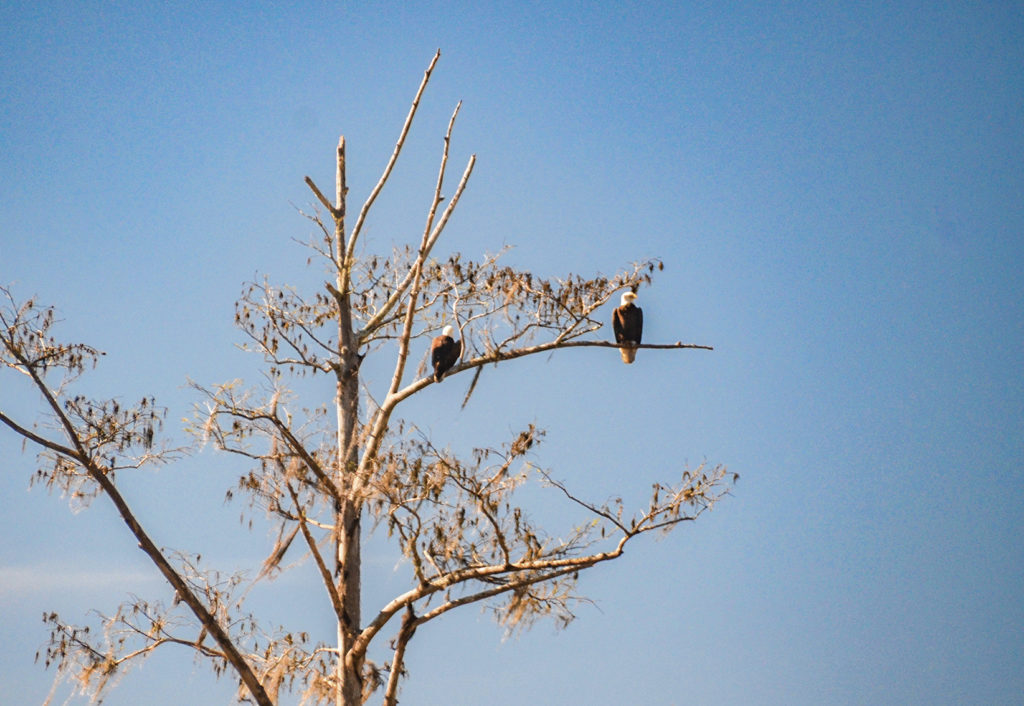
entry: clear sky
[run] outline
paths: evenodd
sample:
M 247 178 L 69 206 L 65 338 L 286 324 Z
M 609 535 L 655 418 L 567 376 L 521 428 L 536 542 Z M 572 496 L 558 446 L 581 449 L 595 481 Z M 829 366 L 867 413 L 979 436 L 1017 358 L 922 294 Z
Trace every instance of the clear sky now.
M 479 166 L 439 249 L 475 257 L 509 244 L 511 261 L 542 274 L 612 272 L 638 258 L 661 257 L 666 269 L 641 296 L 648 342 L 702 342 L 716 351 L 643 351 L 628 369 L 609 349 L 576 349 L 486 373 L 468 409 L 459 412 L 466 376 L 436 387 L 405 414 L 453 445 L 496 445 L 530 421 L 549 430 L 534 460 L 595 501 L 620 493 L 640 505 L 654 480 L 675 478 L 682 463 L 724 463 L 742 476 L 733 494 L 708 516 L 583 577 L 581 588 L 592 600 L 564 633 L 545 623 L 512 640 L 474 607 L 422 629 L 411 645 L 402 704 L 1020 704 L 1024 698 L 1024 382 L 1024 7 L 1019 2 L 519 3 L 271 3 L 12 3 L 0 5 L 0 282 L 60 307 L 66 335 L 108 351 L 102 366 L 83 380 L 84 392 L 132 400 L 151 393 L 170 407 L 168 434 L 177 439 L 194 398 L 183 383 L 256 378 L 256 360 L 237 351 L 232 306 L 244 282 L 259 275 L 316 289 L 321 271 L 304 269 L 310 224 L 297 213 L 311 205 L 305 174 L 331 190 L 337 136 L 347 138 L 351 209 L 363 201 L 389 155 L 412 95 L 435 49 L 443 52 L 403 160 L 368 226 L 367 242 L 383 253 L 420 232 L 446 122 L 457 100 L 464 100 L 453 143 L 453 170 L 476 153 Z M 43 610 L 81 622 L 90 606 L 110 612 L 131 593 L 167 599 L 167 592 L 105 502 L 74 514 L 63 499 L 27 487 L 34 466 L 12 434 L 0 431 L 0 680 L 4 703 L 42 703 L 53 675 L 32 659 L 46 638 Z M 128 496 L 162 545 L 201 553 L 231 569 L 259 564 L 269 537 L 237 523 L 243 506 L 221 502 L 240 469 L 217 455 L 205 453 L 141 478 L 123 478 Z M 173 650 L 129 673 L 105 704 L 227 703 L 233 689 Z M 296 629 L 323 630 L 328 612 L 306 567 L 254 597 L 255 608 Z M 405 586 L 392 557 L 370 542 L 365 614 Z M 31 418 L 35 403 L 10 375 L 0 375 L 0 405 Z M 542 499 L 538 512 L 559 523 L 557 506 Z

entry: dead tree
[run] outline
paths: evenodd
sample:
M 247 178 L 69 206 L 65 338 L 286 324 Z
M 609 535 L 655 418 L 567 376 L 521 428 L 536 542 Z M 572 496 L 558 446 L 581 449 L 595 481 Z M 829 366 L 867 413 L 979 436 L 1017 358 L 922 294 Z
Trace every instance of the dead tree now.
M 172 460 L 180 451 L 156 443 L 164 412 L 149 398 L 129 408 L 72 395 L 71 384 L 100 354 L 88 345 L 61 343 L 52 337 L 53 310 L 9 299 L 0 316 L 3 364 L 32 380 L 52 424 L 45 434 L 0 410 L 0 421 L 40 450 L 39 481 L 77 497 L 105 496 L 175 592 L 172 605 L 135 599 L 104 620 L 102 638 L 51 615 L 52 635 L 43 660 L 85 690 L 99 693 L 122 668 L 167 643 L 189 646 L 219 674 L 231 671 L 239 681 L 239 698 L 270 706 L 282 689 L 301 693 L 303 702 L 355 706 L 383 689 L 383 704 L 396 704 L 406 650 L 417 629 L 456 608 L 486 601 L 506 629 L 522 628 L 545 616 L 565 625 L 572 619 L 580 572 L 619 557 L 628 543 L 642 535 L 670 530 L 701 515 L 724 495 L 733 476 L 720 466 L 678 470 L 672 483 L 655 483 L 648 505 L 628 513 L 621 500 L 593 503 L 529 461 L 544 432 L 531 425 L 499 448 L 480 447 L 463 459 L 395 415 L 404 401 L 435 383 L 431 374 L 412 370 L 412 356 L 448 323 L 458 330 L 462 358 L 445 375 L 468 380 L 464 404 L 470 400 L 484 367 L 565 348 L 618 345 L 598 337 L 601 314 L 617 292 L 649 285 L 661 262 L 640 262 L 611 277 L 547 279 L 502 264 L 500 254 L 469 260 L 456 253 L 438 257 L 436 246 L 464 193 L 476 160 L 470 157 L 449 199 L 443 198 L 456 105 L 442 142 L 439 171 L 420 240 L 388 255 L 360 254 L 366 219 L 401 153 L 439 52 L 425 73 L 384 172 L 348 227 L 344 137 L 338 144 L 335 195 L 331 200 L 307 177 L 319 207 L 308 215 L 318 232 L 308 245 L 330 274 L 320 290 L 307 295 L 265 281 L 248 285 L 236 307 L 236 321 L 250 348 L 266 358 L 268 384 L 248 390 L 239 383 L 195 387 L 202 397 L 190 429 L 200 442 L 249 459 L 251 468 L 229 494 L 242 493 L 276 525 L 278 540 L 257 577 L 225 576 L 201 567 L 198 558 L 159 549 L 117 488 L 117 471 Z M 266 634 L 255 616 L 243 614 L 241 595 L 249 583 L 275 573 L 292 545 L 301 547 L 316 567 L 338 628 L 335 644 L 313 643 L 305 633 Z M 388 533 L 409 569 L 408 589 L 364 613 L 361 591 L 361 538 L 374 530 Z M 532 523 L 517 502 L 517 488 L 537 481 L 591 516 L 590 523 L 552 533 Z M 334 408 L 302 409 L 288 384 L 298 375 L 331 382 Z M 363 380 L 360 367 L 367 356 L 394 356 L 388 380 Z M 710 349 L 696 344 L 642 344 L 651 349 Z M 389 656 L 378 665 L 369 658 L 371 647 Z

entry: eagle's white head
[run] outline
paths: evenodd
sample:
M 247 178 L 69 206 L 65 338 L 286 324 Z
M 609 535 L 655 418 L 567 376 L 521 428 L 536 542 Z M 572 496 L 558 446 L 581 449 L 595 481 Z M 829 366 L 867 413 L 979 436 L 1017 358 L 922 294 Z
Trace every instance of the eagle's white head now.
M 454 330 L 452 325 L 446 325 L 442 331 L 442 335 L 451 337 Z
M 631 291 L 627 291 L 621 295 L 620 305 L 624 306 L 628 304 L 633 303 L 637 298 L 637 294 Z

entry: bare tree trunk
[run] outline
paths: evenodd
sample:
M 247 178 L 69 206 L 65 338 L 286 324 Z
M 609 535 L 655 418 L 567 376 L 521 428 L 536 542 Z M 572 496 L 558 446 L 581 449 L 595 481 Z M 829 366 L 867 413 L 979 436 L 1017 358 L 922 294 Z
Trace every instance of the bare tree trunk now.
M 345 171 L 345 144 L 342 136 L 337 151 L 336 203 L 333 213 L 335 224 L 334 248 L 337 272 L 334 296 L 337 303 L 338 327 L 338 356 L 336 368 L 336 393 L 338 436 L 338 486 L 343 489 L 342 500 L 336 510 L 336 557 L 335 578 L 343 612 L 338 627 L 338 642 L 336 706 L 359 706 L 362 702 L 362 660 L 353 658 L 351 650 L 361 625 L 361 536 L 361 502 L 354 491 L 354 473 L 358 463 L 358 376 L 360 360 L 353 330 L 350 299 L 350 263 L 346 258 L 345 209 L 346 194 Z
M 358 421 L 358 400 L 357 371 L 353 370 L 349 377 L 338 382 L 339 452 L 342 486 L 345 490 L 342 502 L 336 513 L 336 575 L 337 589 L 343 611 L 338 627 L 337 706 L 359 706 L 362 702 L 362 689 L 361 660 L 353 661 L 352 648 L 361 624 L 360 596 L 361 584 L 361 507 L 352 490 L 353 477 L 357 462 L 356 425 Z

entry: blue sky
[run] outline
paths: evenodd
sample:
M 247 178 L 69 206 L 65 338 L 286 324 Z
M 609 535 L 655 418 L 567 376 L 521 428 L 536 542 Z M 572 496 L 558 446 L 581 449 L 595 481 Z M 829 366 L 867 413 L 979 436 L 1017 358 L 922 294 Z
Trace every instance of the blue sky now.
M 380 174 L 423 71 L 438 46 L 443 52 L 402 161 L 368 225 L 367 242 L 380 252 L 419 234 L 449 113 L 464 100 L 453 142 L 453 170 L 477 154 L 474 176 L 440 247 L 472 258 L 511 244 L 510 261 L 541 274 L 612 272 L 638 258 L 661 257 L 667 268 L 641 296 L 650 341 L 712 344 L 716 351 L 643 351 L 628 369 L 607 349 L 579 349 L 486 373 L 469 408 L 459 412 L 465 379 L 432 388 L 404 413 L 447 443 L 493 445 L 531 421 L 549 430 L 535 460 L 594 500 L 621 493 L 641 504 L 654 481 L 674 477 L 681 463 L 724 463 L 742 476 L 735 492 L 708 516 L 585 577 L 580 586 L 594 601 L 564 633 L 544 624 L 513 640 L 473 607 L 417 633 L 401 703 L 730 704 L 1018 704 L 1024 696 L 1024 548 L 1021 538 L 1024 447 L 1024 130 L 1024 10 L 1019 3 L 522 3 L 499 8 L 475 3 L 308 3 L 148 7 L 144 4 L 8 2 L 0 12 L 0 283 L 59 306 L 66 335 L 108 351 L 103 366 L 82 381 L 84 392 L 133 399 L 152 393 L 170 408 L 168 432 L 175 439 L 194 399 L 183 383 L 257 378 L 257 361 L 237 351 L 232 308 L 244 282 L 262 274 L 314 289 L 322 274 L 304 266 L 310 226 L 295 210 L 311 204 L 305 174 L 329 190 L 338 135 L 348 141 L 350 209 L 359 205 Z M 77 621 L 92 606 L 109 612 L 130 593 L 164 598 L 166 591 L 103 501 L 74 514 L 62 499 L 28 487 L 33 459 L 9 433 L 0 433 L 4 543 L 0 544 L 0 680 L 11 703 L 42 703 L 52 676 L 31 660 L 45 640 L 44 609 Z M 161 545 L 202 553 L 231 568 L 258 565 L 269 537 L 239 525 L 240 506 L 221 503 L 240 468 L 205 452 L 151 475 L 122 481 Z M 233 689 L 172 651 L 127 675 L 106 704 L 227 703 Z M 272 619 L 316 631 L 328 615 L 306 566 L 252 598 Z M 405 585 L 385 547 L 370 543 L 364 615 Z M 11 375 L 1 375 L 0 404 L 32 419 L 34 402 Z M 558 526 L 560 507 L 541 497 L 535 511 Z

